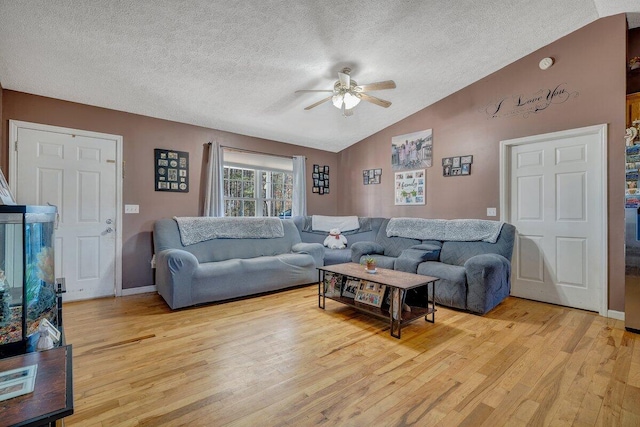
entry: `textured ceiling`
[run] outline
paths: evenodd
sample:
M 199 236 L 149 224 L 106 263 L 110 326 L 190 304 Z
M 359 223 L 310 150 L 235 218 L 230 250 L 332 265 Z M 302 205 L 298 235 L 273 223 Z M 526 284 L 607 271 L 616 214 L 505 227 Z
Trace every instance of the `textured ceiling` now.
M 0 0 L 0 84 L 9 89 L 337 152 L 599 18 L 627 11 L 632 26 L 640 26 L 640 1 L 634 0 L 409 1 L 277 0 L 255 0 L 242 2 L 145 0 L 130 2 L 96 0 L 24 1 Z M 323 98 L 325 94 L 293 94 L 297 89 L 331 89 L 341 67 L 351 66 L 353 79 L 360 84 L 392 79 L 398 84 L 396 89 L 372 93 L 393 103 L 388 110 L 363 101 L 347 119 L 329 102 L 306 112 L 303 108 Z

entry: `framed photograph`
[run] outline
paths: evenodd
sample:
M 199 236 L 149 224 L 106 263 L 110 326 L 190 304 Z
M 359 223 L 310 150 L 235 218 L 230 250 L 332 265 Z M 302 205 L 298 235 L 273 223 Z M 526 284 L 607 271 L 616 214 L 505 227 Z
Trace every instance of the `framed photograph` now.
M 329 174 L 329 167 L 330 166 L 326 165 L 324 167 L 324 172 L 325 174 Z
M 459 168 L 461 163 L 460 161 L 460 157 L 453 157 L 452 160 L 452 167 L 455 168 Z
M 473 157 L 472 155 L 469 155 L 465 156 L 461 156 L 460 159 L 461 164 L 472 164 L 473 162 Z
M 41 324 L 45 326 L 49 332 L 49 334 L 53 341 L 56 343 L 60 342 L 60 339 L 61 335 L 59 330 L 45 318 L 43 318 L 41 322 Z
M 330 272 L 324 272 L 324 294 L 329 297 L 334 296 L 339 296 L 342 289 L 342 285 L 345 279 L 345 276 L 337 274 Z
M 386 285 L 376 284 L 378 283 L 369 282 L 362 280 L 354 298 L 355 302 L 358 302 L 377 307 L 381 307 L 384 300 Z
M 4 205 L 16 205 L 16 202 L 7 182 L 4 175 L 0 169 L 0 203 Z
M 452 159 L 451 157 L 447 157 L 442 159 L 442 164 L 443 166 L 452 165 Z
M 313 173 L 312 176 L 313 179 L 317 179 L 319 178 L 319 174 L 317 173 Z
M 325 194 L 325 187 L 321 186 L 317 188 L 319 188 L 319 194 Z
M 364 175 L 366 176 L 363 176 L 363 184 L 365 185 L 369 185 L 369 179 L 368 175 Z
M 359 280 L 351 279 L 347 279 L 344 284 L 344 289 L 342 293 L 343 298 L 344 297 L 355 298 L 356 294 L 358 291 L 360 286 L 360 282 Z
M 155 165 L 155 191 L 189 192 L 189 153 L 180 151 L 161 149 L 154 149 Z M 170 183 L 165 181 L 173 181 Z
M 432 166 L 432 129 L 425 130 L 403 135 L 392 137 L 391 146 L 391 161 L 393 170 L 399 170 L 417 168 L 427 168 Z
M 462 164 L 461 169 L 461 175 L 470 175 L 470 172 L 471 164 Z
M 317 186 L 313 186 L 315 187 L 312 187 L 312 193 L 319 193 L 319 188 Z
M 0 401 L 2 401 L 15 397 L 33 392 L 35 384 L 37 369 L 37 365 L 30 365 L 7 371 L 0 372 Z
M 459 168 L 452 168 L 452 172 L 451 175 L 456 176 L 462 175 L 461 174 L 461 169 Z
M 315 164 L 313 166 L 313 173 L 316 173 L 316 175 L 319 171 L 319 165 Z
M 451 176 L 451 165 L 447 165 L 443 167 L 443 176 L 447 177 Z
M 374 170 L 374 175 L 376 176 L 380 176 L 382 173 L 382 169 L 380 168 Z
M 425 169 L 420 170 L 410 171 L 402 173 L 395 173 L 395 196 L 395 205 L 424 205 L 426 198 L 426 178 Z
M 327 190 L 329 187 L 329 181 L 327 180 L 325 180 L 324 183 L 325 190 Z

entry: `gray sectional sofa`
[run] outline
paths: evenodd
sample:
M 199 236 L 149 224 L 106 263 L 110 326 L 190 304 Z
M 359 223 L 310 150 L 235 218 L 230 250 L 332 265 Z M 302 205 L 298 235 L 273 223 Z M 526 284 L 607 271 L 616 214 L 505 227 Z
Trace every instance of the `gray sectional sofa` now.
M 216 238 L 187 245 L 183 245 L 178 225 L 175 219 L 161 219 L 154 224 L 154 243 L 156 262 L 156 287 L 158 292 L 172 309 L 181 308 L 199 304 L 224 300 L 281 289 L 293 286 L 317 282 L 318 274 L 316 268 L 322 266 L 324 253 L 322 245 L 317 243 L 303 243 L 297 229 L 292 220 L 282 220 L 284 237 L 266 238 Z
M 291 220 L 282 220 L 283 236 L 270 238 L 215 238 L 192 244 L 183 244 L 177 222 L 173 219 L 158 220 L 154 226 L 154 241 L 156 261 L 156 285 L 158 292 L 172 309 L 235 298 L 304 284 L 318 282 L 317 266 L 360 261 L 367 255 L 374 257 L 379 267 L 438 277 L 435 288 L 435 299 L 438 304 L 484 314 L 492 309 L 510 294 L 511 259 L 515 235 L 515 227 L 504 223 L 494 243 L 482 241 L 459 241 L 455 238 L 429 239 L 409 238 L 388 234 L 389 218 L 359 218 L 360 229 L 345 233 L 348 242 L 347 249 L 330 249 L 321 245 L 328 233 L 312 231 L 309 217 L 297 217 Z M 450 226 L 459 227 L 455 221 L 443 221 Z
M 515 227 L 509 223 L 503 225 L 495 243 L 480 241 L 456 241 L 425 239 L 426 240 L 387 235 L 387 228 L 390 220 L 385 218 L 361 218 L 360 222 L 365 226 L 346 235 L 348 242 L 347 249 L 329 249 L 325 247 L 325 265 L 346 262 L 362 263 L 363 257 L 368 255 L 375 258 L 379 267 L 432 276 L 440 278 L 435 287 L 435 299 L 438 304 L 482 314 L 487 313 L 508 296 L 510 291 L 511 260 L 515 235 Z M 299 230 L 303 241 L 322 243 L 327 233 L 314 233 L 308 226 L 308 217 L 297 217 L 294 221 Z M 445 221 L 448 225 L 461 226 L 455 221 Z

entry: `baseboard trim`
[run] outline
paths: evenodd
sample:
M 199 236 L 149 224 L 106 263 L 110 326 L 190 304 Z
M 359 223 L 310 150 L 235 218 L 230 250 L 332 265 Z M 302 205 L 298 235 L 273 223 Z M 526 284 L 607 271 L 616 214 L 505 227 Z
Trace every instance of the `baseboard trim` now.
M 121 296 L 127 296 L 145 293 L 148 293 L 157 292 L 156 286 L 154 285 L 148 285 L 150 286 L 146 286 L 124 289 L 122 289 L 122 292 Z
M 625 313 L 623 312 L 618 311 L 614 310 L 608 310 L 607 315 L 608 318 L 612 318 L 618 320 L 624 321 L 625 319 Z

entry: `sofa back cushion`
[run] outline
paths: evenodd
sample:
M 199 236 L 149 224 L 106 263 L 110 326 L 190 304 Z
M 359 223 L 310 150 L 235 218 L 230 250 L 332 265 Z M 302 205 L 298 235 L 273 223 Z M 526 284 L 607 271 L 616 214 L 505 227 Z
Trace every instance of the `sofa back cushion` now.
M 465 242 L 449 241 L 443 242 L 442 248 L 440 256 L 440 261 L 448 264 L 462 266 L 470 258 L 476 255 L 492 253 L 501 255 L 511 261 L 515 236 L 515 228 L 512 224 L 505 223 L 502 228 L 501 232 L 496 243 L 480 242 Z
M 290 253 L 293 245 L 301 242 L 299 232 L 292 220 L 283 220 L 284 237 L 280 238 L 258 239 L 213 239 L 186 246 L 181 243 L 179 230 L 175 219 L 160 219 L 154 225 L 154 245 L 156 253 L 168 249 L 180 249 L 192 253 L 200 263 L 226 260 L 231 259 L 245 259 L 263 256 L 272 256 L 286 253 Z
M 355 230 L 343 234 L 347 240 L 347 247 L 350 247 L 353 243 L 363 241 L 375 241 L 376 237 L 381 225 L 385 219 L 383 218 L 368 218 L 364 221 L 361 220 L 364 218 L 359 218 L 360 222 L 367 225 L 366 230 Z M 300 233 L 302 241 L 308 243 L 318 243 L 323 244 L 329 233 L 324 232 L 310 231 L 308 226 L 311 220 L 311 217 L 299 216 L 293 218 L 293 220 Z
M 385 256 L 394 257 L 399 257 L 403 250 L 422 243 L 421 240 L 398 237 L 388 237 L 386 230 L 389 219 L 384 219 L 377 234 L 375 241 L 383 247 Z

